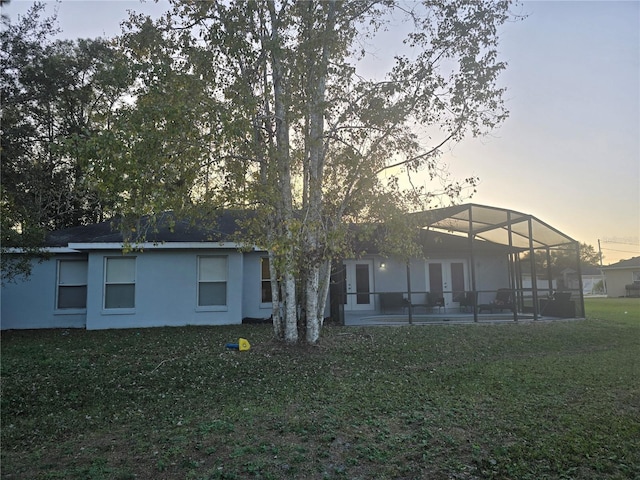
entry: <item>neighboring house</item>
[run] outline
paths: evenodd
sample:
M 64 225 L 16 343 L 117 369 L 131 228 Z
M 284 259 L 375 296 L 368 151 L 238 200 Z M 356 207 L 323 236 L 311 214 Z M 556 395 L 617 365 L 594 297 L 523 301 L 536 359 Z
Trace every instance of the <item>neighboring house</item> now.
M 164 224 L 128 253 L 123 253 L 123 237 L 109 222 L 52 232 L 46 239 L 51 258 L 40 263 L 34 262 L 30 279 L 2 286 L 0 324 L 2 329 L 65 328 L 107 329 L 164 326 L 238 324 L 245 319 L 269 319 L 272 306 L 267 252 L 257 247 L 248 250 L 232 240 L 238 228 L 234 214 L 227 212 L 219 217 L 215 228 L 199 229 L 178 221 L 172 228 Z M 532 216 L 509 210 L 472 204 L 433 210 L 414 214 L 420 226 L 424 257 L 412 259 L 409 263 L 382 256 L 371 248 L 361 258 L 343 260 L 335 263 L 326 314 L 341 320 L 350 313 L 406 313 L 407 299 L 427 313 L 429 294 L 438 298 L 437 311 L 459 312 L 469 292 L 476 292 L 470 306 L 475 318 L 495 300 L 498 289 L 508 289 L 519 299 L 512 315 L 527 313 L 537 317 L 541 306 L 535 301 L 548 293 L 536 285 L 523 285 L 520 265 L 522 253 L 541 248 L 548 249 L 578 243 Z M 573 297 L 578 317 L 584 312 L 581 291 L 575 291 Z M 386 298 L 393 298 L 396 303 L 383 305 Z
M 601 268 L 605 275 L 606 287 L 608 297 L 640 296 L 640 256 L 625 260 L 623 260 L 614 264 Z
M 580 270 L 581 278 L 578 277 L 578 272 L 572 268 L 567 268 L 560 272 L 559 283 L 559 288 L 563 288 L 566 286 L 571 289 L 575 289 L 580 288 L 580 280 L 581 282 L 584 296 L 601 295 L 605 294 L 605 278 L 600 267 L 588 265 L 582 265 Z
M 553 278 L 550 283 L 547 277 L 543 274 L 536 275 L 536 280 L 537 288 L 541 291 L 548 292 L 552 292 L 558 289 L 558 280 Z M 522 273 L 522 287 L 526 289 L 532 288 L 533 285 L 531 273 Z
M 581 268 L 583 291 L 584 295 L 603 295 L 606 293 L 605 286 L 605 276 L 600 267 L 588 265 Z
M 576 291 L 581 288 L 584 296 L 605 295 L 605 278 L 599 267 L 584 265 L 581 268 L 581 277 L 579 278 L 577 271 L 573 268 L 567 268 L 561 271 L 557 278 L 553 278 L 550 282 L 546 274 L 541 274 L 537 275 L 537 287 L 542 293 L 568 290 L 572 291 Z M 523 288 L 531 288 L 532 284 L 531 273 L 522 273 L 522 284 Z

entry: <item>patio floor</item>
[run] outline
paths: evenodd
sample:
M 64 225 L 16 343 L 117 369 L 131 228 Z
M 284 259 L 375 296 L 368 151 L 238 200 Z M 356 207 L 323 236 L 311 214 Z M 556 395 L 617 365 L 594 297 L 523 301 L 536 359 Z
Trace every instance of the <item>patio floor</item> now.
M 394 326 L 409 325 L 409 318 L 407 314 L 381 314 L 377 312 L 345 312 L 345 326 L 371 326 L 375 325 L 384 326 Z M 472 313 L 443 313 L 423 314 L 414 314 L 412 317 L 412 324 L 417 325 L 473 324 L 474 324 L 474 317 Z M 478 314 L 478 324 L 514 323 L 513 314 L 505 312 L 506 313 Z M 518 313 L 518 322 L 534 322 L 533 314 L 526 314 Z M 576 320 L 570 319 L 545 316 L 538 316 L 537 322 L 560 320 Z

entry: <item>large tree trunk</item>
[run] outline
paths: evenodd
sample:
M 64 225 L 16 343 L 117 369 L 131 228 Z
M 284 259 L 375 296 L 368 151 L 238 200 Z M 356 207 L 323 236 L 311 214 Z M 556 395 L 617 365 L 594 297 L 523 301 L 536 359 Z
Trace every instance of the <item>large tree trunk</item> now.
M 323 174 L 325 161 L 324 120 L 327 73 L 330 51 L 332 47 L 335 24 L 335 1 L 328 2 L 327 14 L 324 31 L 321 35 L 323 40 L 320 58 L 316 62 L 316 67 L 309 73 L 308 88 L 309 101 L 308 124 L 309 129 L 306 147 L 308 154 L 308 194 L 305 251 L 308 264 L 308 276 L 306 280 L 306 342 L 312 344 L 318 343 L 323 316 L 319 311 L 320 304 L 325 305 L 320 293 L 320 265 L 325 262 L 326 250 L 323 227 Z M 311 18 L 313 19 L 314 2 L 310 2 L 308 6 Z M 315 56 L 315 48 L 306 53 L 310 56 Z M 316 35 L 310 28 L 309 35 Z
M 319 276 L 319 287 L 317 315 L 321 326 L 323 325 L 326 302 L 327 302 L 331 278 L 331 271 L 332 259 L 327 259 L 320 265 Z
M 331 260 L 325 260 L 319 265 L 315 265 L 309 269 L 305 287 L 306 293 L 306 342 L 309 344 L 316 344 L 319 340 L 324 318 L 324 313 L 329 289 L 331 269 Z
M 296 293 L 295 276 L 291 273 L 285 273 L 284 277 L 285 313 L 285 320 L 284 324 L 285 328 L 284 333 L 284 340 L 288 343 L 298 343 L 297 312 Z M 286 268 L 293 268 L 293 266 L 285 267 Z
M 276 139 L 276 147 L 275 151 L 277 170 L 277 175 L 281 197 L 280 201 L 275 201 L 276 218 L 282 219 L 280 225 L 273 225 L 277 232 L 276 239 L 280 243 L 279 250 L 283 250 L 282 259 L 284 302 L 284 340 L 288 343 L 298 343 L 296 296 L 294 243 L 292 228 L 293 212 L 290 151 L 288 109 L 285 88 L 285 76 L 282 56 L 279 19 L 273 2 L 269 2 L 268 6 L 272 23 L 270 54 L 271 58 L 274 96 L 274 104 Z
M 272 297 L 271 299 L 272 303 L 272 319 L 274 335 L 278 340 L 283 340 L 285 335 L 284 330 L 284 326 L 281 309 L 280 289 L 278 279 L 278 273 L 276 267 L 275 257 L 272 252 L 269 252 L 269 260 L 270 278 Z
M 305 289 L 306 297 L 306 342 L 309 344 L 314 344 L 319 341 L 321 323 L 318 318 L 319 284 L 319 267 L 316 265 L 312 265 L 309 269 L 307 273 Z

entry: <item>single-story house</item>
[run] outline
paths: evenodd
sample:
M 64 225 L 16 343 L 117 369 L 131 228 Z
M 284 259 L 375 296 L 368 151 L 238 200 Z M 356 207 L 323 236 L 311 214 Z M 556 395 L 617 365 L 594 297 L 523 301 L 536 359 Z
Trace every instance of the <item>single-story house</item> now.
M 581 279 L 583 292 L 584 296 L 601 295 L 605 293 L 605 278 L 600 268 L 592 265 L 584 265 L 581 269 Z M 579 283 L 578 274 L 576 270 L 572 268 L 566 268 L 561 272 L 560 285 L 564 286 L 568 286 L 573 289 L 578 288 Z
M 605 276 L 607 295 L 609 297 L 618 297 L 631 296 L 636 297 L 640 296 L 640 255 L 627 260 L 623 260 L 608 266 L 602 267 Z
M 123 250 L 123 235 L 108 222 L 66 229 L 48 234 L 46 244 L 50 257 L 41 263 L 34 262 L 31 275 L 27 280 L 6 284 L 1 288 L 1 329 L 70 328 L 102 329 L 165 326 L 238 324 L 248 318 L 268 319 L 271 314 L 271 292 L 267 251 L 258 247 L 248 249 L 232 240 L 238 226 L 233 211 L 219 216 L 216 228 L 200 229 L 183 222 L 160 226 L 133 250 Z M 326 314 L 340 321 L 351 313 L 400 314 L 468 311 L 475 318 L 505 310 L 516 319 L 521 315 L 582 316 L 584 311 L 581 287 L 565 294 L 563 308 L 556 308 L 560 301 L 552 298 L 549 286 L 523 285 L 521 272 L 524 253 L 575 245 L 578 259 L 579 243 L 533 216 L 505 209 L 469 204 L 431 210 L 413 214 L 420 228 L 424 255 L 408 262 L 386 257 L 372 249 L 360 258 L 335 262 Z

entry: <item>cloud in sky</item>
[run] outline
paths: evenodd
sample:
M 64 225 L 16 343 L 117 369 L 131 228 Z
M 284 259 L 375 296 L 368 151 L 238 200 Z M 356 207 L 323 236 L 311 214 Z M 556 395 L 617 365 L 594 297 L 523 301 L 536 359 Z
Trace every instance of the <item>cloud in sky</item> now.
M 500 55 L 509 65 L 503 76 L 510 118 L 489 136 L 478 139 L 467 139 L 447 150 L 443 156 L 454 177 L 480 176 L 481 183 L 472 201 L 508 208 L 532 214 L 578 240 L 597 246 L 598 239 L 625 239 L 624 244 L 602 243 L 606 263 L 639 255 L 640 217 L 640 2 L 594 1 L 524 2 L 517 12 L 529 15 L 525 20 L 506 24 L 502 29 Z M 116 36 L 128 10 L 158 15 L 166 9 L 166 3 L 128 1 L 78 1 L 62 0 L 58 7 L 58 16 L 65 38 Z M 14 0 L 2 10 L 10 16 L 26 12 L 32 1 Z M 383 44 L 372 49 L 382 62 L 387 53 Z

